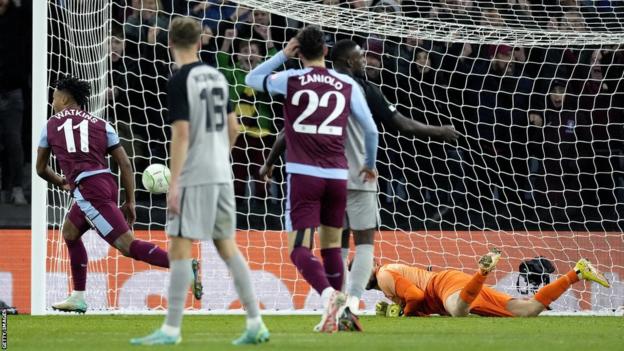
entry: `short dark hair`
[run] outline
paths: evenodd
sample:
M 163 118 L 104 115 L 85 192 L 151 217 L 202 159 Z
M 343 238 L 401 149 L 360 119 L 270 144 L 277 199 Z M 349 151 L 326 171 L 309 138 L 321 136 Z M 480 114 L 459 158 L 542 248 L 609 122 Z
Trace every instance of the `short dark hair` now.
M 343 39 L 337 42 L 336 42 L 331 51 L 331 59 L 333 62 L 342 61 L 346 61 L 348 58 L 348 54 L 359 45 L 354 41 L 349 39 Z
M 169 32 L 169 38 L 172 44 L 179 47 L 184 48 L 192 47 L 198 43 L 202 32 L 202 28 L 199 21 L 190 17 L 177 17 L 170 23 Z
M 300 46 L 299 51 L 303 57 L 309 60 L 317 59 L 323 57 L 323 51 L 325 44 L 324 39 L 324 35 L 318 26 L 307 26 L 299 32 L 297 36 Z
M 57 81 L 55 86 L 57 90 L 62 91 L 69 93 L 80 107 L 84 107 L 88 101 L 91 93 L 91 88 L 89 83 L 76 77 L 70 75 L 66 75 L 60 77 Z

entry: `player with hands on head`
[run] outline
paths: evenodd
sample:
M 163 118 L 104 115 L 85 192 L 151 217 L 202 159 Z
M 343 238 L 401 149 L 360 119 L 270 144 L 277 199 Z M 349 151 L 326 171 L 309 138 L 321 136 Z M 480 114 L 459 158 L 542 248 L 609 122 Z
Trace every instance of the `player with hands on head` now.
M 346 297 L 341 291 L 344 278 L 344 268 L 340 245 L 347 200 L 347 186 L 351 172 L 345 152 L 347 140 L 347 124 L 355 124 L 361 131 L 363 160 L 356 172 L 359 181 L 375 185 L 377 173 L 375 167 L 378 138 L 378 132 L 361 89 L 352 77 L 326 68 L 324 57 L 327 52 L 322 33 L 318 27 L 310 26 L 301 30 L 295 38 L 291 39 L 283 50 L 250 72 L 246 79 L 246 84 L 259 91 L 263 91 L 273 95 L 284 95 L 285 126 L 284 131 L 289 150 L 286 162 L 288 193 L 286 213 L 286 223 L 289 239 L 289 252 L 292 261 L 306 280 L 321 296 L 324 308 L 323 318 L 314 331 L 333 332 L 338 329 L 337 319 L 344 308 Z M 304 69 L 291 69 L 271 74 L 289 59 L 294 57 L 301 59 Z M 314 232 L 318 226 L 323 264 L 318 261 L 311 251 Z

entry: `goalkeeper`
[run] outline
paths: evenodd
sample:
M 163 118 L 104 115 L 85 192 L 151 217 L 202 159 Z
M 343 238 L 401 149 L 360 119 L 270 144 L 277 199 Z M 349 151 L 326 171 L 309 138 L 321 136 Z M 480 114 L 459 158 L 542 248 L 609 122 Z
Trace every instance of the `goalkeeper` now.
M 500 317 L 510 317 L 515 316 L 528 317 L 537 316 L 556 300 L 573 284 L 581 280 L 593 281 L 605 287 L 610 287 L 608 280 L 585 259 L 579 260 L 573 269 L 550 284 L 543 287 L 530 299 L 518 299 L 484 285 L 487 276 L 495 267 L 501 255 L 500 251 L 493 249 L 479 260 L 479 271 L 472 276 L 456 270 L 446 270 L 439 272 L 431 272 L 421 269 L 400 264 L 376 265 L 366 288 L 380 290 L 390 299 L 401 306 L 405 316 L 423 316 L 435 314 L 457 317 L 466 316 L 470 313 L 483 316 Z M 388 306 L 379 302 L 377 311 L 386 314 L 382 310 Z
M 346 230 L 343 234 L 343 260 L 348 255 L 350 230 L 354 231 L 355 255 L 349 279 L 347 309 L 341 320 L 345 319 L 356 330 L 362 330 L 354 314 L 358 313 L 359 304 L 372 268 L 374 236 L 378 217 L 377 184 L 363 181 L 359 175 L 364 163 L 365 156 L 363 131 L 351 119 L 348 123 L 346 153 L 349 166 L 349 173 L 347 207 L 345 225 Z M 362 88 L 375 122 L 389 129 L 401 132 L 402 135 L 423 138 L 432 137 L 446 141 L 456 141 L 460 134 L 451 126 L 434 126 L 426 125 L 403 116 L 384 97 L 378 87 L 365 79 L 365 60 L 362 50 L 356 42 L 344 39 L 337 42 L 332 49 L 331 54 L 334 69 L 338 72 L 351 76 Z M 283 132 L 281 133 L 274 145 L 265 164 L 260 171 L 260 176 L 265 179 L 272 177 L 273 165 L 286 148 Z

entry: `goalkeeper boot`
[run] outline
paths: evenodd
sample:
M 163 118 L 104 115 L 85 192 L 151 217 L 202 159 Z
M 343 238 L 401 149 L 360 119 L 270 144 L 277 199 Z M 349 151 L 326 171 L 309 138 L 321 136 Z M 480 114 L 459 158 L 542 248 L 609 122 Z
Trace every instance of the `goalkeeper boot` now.
M 607 278 L 594 267 L 588 260 L 584 259 L 580 259 L 575 265 L 574 269 L 580 279 L 592 281 L 597 283 L 604 287 L 609 288 L 610 284 Z
M 494 269 L 500 258 L 502 253 L 499 249 L 495 248 L 491 248 L 489 252 L 481 257 L 478 262 L 479 268 L 482 274 L 486 275 Z
M 145 346 L 156 345 L 172 345 L 179 344 L 182 340 L 181 335 L 175 336 L 171 336 L 165 333 L 160 329 L 159 329 L 154 332 L 144 337 L 130 339 L 130 344 L 135 345 L 141 345 Z
M 70 312 L 85 313 L 87 309 L 87 305 L 81 293 L 73 292 L 68 298 L 60 302 L 56 303 L 51 306 L 54 310 L 65 312 Z
M 200 265 L 198 260 L 193 258 L 192 263 L 193 279 L 192 288 L 194 297 L 198 300 L 202 300 L 201 299 L 203 295 L 203 286 L 201 281 L 200 270 Z
M 234 345 L 241 345 L 258 344 L 268 342 L 270 338 L 270 334 L 267 328 L 264 323 L 261 323 L 259 327 L 254 329 L 246 329 L 244 333 L 237 339 L 231 342 Z

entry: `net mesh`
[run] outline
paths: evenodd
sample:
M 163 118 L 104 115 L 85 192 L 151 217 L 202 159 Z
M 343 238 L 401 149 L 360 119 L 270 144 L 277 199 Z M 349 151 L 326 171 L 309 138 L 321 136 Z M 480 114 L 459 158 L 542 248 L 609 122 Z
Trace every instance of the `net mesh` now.
M 62 73 L 72 73 L 91 82 L 94 94 L 88 105 L 93 114 L 106 118 L 116 128 L 135 170 L 139 185 L 141 171 L 151 163 L 167 163 L 166 81 L 174 68 L 168 50 L 167 26 L 174 16 L 189 15 L 203 22 L 201 59 L 219 68 L 230 81 L 230 96 L 244 129 L 232 153 L 237 205 L 238 241 L 253 270 L 253 281 L 263 306 L 270 311 L 307 311 L 320 308 L 320 300 L 291 265 L 283 231 L 284 170 L 280 165 L 268 185 L 256 177 L 283 122 L 280 98 L 270 98 L 243 85 L 247 71 L 278 51 L 304 24 L 322 25 L 328 47 L 343 38 L 355 39 L 366 52 L 366 78 L 379 86 L 386 99 L 404 116 L 431 125 L 453 125 L 462 135 L 457 144 L 418 139 L 384 126 L 380 129 L 379 170 L 380 231 L 376 243 L 376 254 L 384 263 L 397 262 L 438 270 L 455 269 L 474 273 L 477 258 L 493 245 L 504 251 L 504 259 L 488 282 L 515 296 L 526 296 L 522 279 L 518 288 L 518 267 L 523 260 L 543 255 L 557 266 L 552 278 L 567 272 L 581 256 L 588 258 L 613 281 L 611 290 L 579 282 L 551 307 L 556 311 L 608 311 L 624 304 L 624 244 L 622 238 L 624 191 L 624 82 L 623 2 L 619 1 L 399 1 L 387 0 L 335 1 L 238 0 L 234 1 L 123 0 L 49 1 L 49 83 Z M 84 238 L 90 259 L 86 295 L 90 310 L 127 312 L 165 309 L 167 272 L 121 256 L 90 231 Z M 65 297 L 71 287 L 67 252 L 59 229 L 72 198 L 51 187 L 48 192 L 48 305 Z M 201 301 L 189 300 L 189 310 L 220 310 L 239 307 L 228 272 L 210 243 L 201 243 L 194 253 L 201 258 L 206 295 Z M 138 217 L 136 235 L 164 246 L 165 196 L 146 193 L 139 187 L 136 192 Z M 365 308 L 370 310 L 381 295 L 371 290 L 364 295 Z

